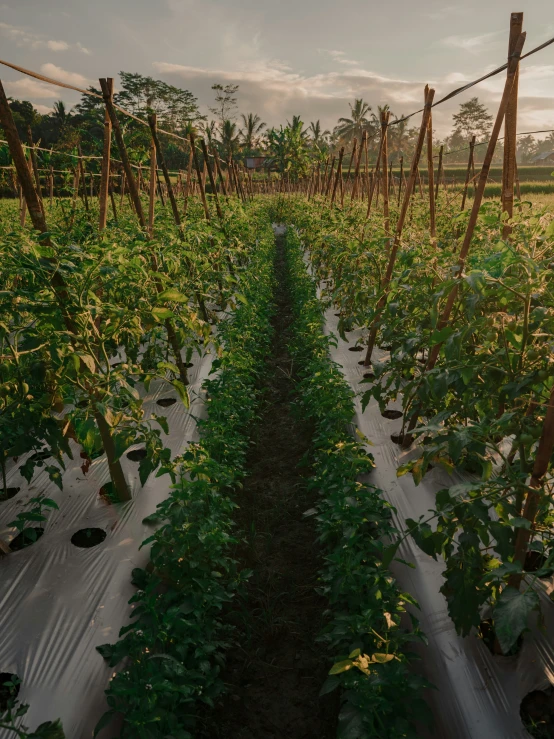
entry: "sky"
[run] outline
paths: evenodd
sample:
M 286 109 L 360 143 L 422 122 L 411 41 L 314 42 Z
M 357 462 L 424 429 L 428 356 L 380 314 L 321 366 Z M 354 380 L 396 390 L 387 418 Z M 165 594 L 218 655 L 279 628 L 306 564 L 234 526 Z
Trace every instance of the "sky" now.
M 349 104 L 360 96 L 374 108 L 387 102 L 395 115 L 406 114 L 421 108 L 425 83 L 436 89 L 436 99 L 506 61 L 510 12 L 505 0 L 469 0 L 456 4 L 434 0 L 339 0 L 102 0 L 0 0 L 0 58 L 56 79 L 79 86 L 98 85 L 98 77 L 116 77 L 120 70 L 152 76 L 195 93 L 204 114 L 213 102 L 212 83 L 237 83 L 240 112 L 255 112 L 269 125 L 277 125 L 299 114 L 306 123 L 320 119 L 324 128 L 333 128 L 339 116 L 349 116 Z M 518 131 L 554 128 L 554 44 L 521 63 Z M 9 96 L 31 100 L 40 112 L 47 112 L 59 98 L 71 106 L 80 95 L 35 80 L 0 65 L 0 77 Z M 525 52 L 554 36 L 554 5 L 551 0 L 521 0 L 512 10 L 524 12 Z M 458 105 L 476 94 L 494 113 L 503 87 L 503 75 L 499 75 L 434 110 L 433 126 L 438 137 L 448 134 Z

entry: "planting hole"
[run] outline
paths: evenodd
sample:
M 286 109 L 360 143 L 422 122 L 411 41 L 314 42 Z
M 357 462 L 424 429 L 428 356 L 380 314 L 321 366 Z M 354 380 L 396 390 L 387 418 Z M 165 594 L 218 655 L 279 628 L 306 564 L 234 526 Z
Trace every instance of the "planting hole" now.
M 16 699 L 19 693 L 20 680 L 16 674 L 5 672 L 0 672 L 0 712 L 6 711 L 10 703 Z
M 166 397 L 168 398 L 162 398 L 157 401 L 157 405 L 158 405 L 165 408 L 170 406 L 176 403 L 176 398 L 170 397 Z
M 349 347 L 349 351 L 355 352 L 359 352 L 363 351 L 363 347 L 361 346 L 356 346 L 352 347 Z
M 335 313 L 334 315 L 335 317 L 339 317 L 340 319 L 341 315 L 340 313 Z
M 402 446 L 403 444 L 404 439 L 404 435 L 402 434 L 391 434 L 390 438 L 392 442 L 398 445 Z
M 97 546 L 105 540 L 107 534 L 103 529 L 97 528 L 85 528 L 76 532 L 71 538 L 71 542 L 74 546 L 82 548 L 91 548 Z
M 35 543 L 44 534 L 44 529 L 40 527 L 30 527 L 24 529 L 11 541 L 9 545 L 12 551 L 19 551 Z
M 529 573 L 533 573 L 541 570 L 545 563 L 547 558 L 542 552 L 534 551 L 529 551 L 525 558 L 524 566 L 524 570 Z
M 143 449 L 136 449 L 128 452 L 126 456 L 130 460 L 135 462 L 139 462 L 147 457 L 147 453 L 146 449 L 142 448 Z
M 481 638 L 488 649 L 493 656 L 501 656 L 498 650 L 499 646 L 496 642 L 496 636 L 494 626 L 492 619 L 486 619 L 479 624 L 478 631 L 478 636 Z M 523 643 L 523 636 L 520 635 L 517 641 L 505 656 L 515 656 L 520 650 Z
M 5 500 L 11 499 L 12 498 L 19 492 L 20 488 L 18 487 L 9 487 L 4 490 L 0 490 L 0 501 Z
M 51 453 L 50 452 L 46 450 L 41 450 L 43 451 L 36 452 L 32 455 L 31 455 L 30 459 L 36 462 L 44 461 L 45 460 L 50 458 L 51 457 Z
M 520 706 L 520 715 L 524 726 L 530 735 L 538 739 L 545 739 L 554 736 L 554 690 L 551 688 L 545 691 L 535 690 L 527 694 L 523 699 Z
M 374 378 L 375 376 L 374 372 L 370 371 L 363 373 L 363 378 L 367 379 L 370 378 Z
M 191 368 L 195 365 L 191 362 L 187 362 L 189 363 L 185 363 L 185 367 L 187 368 Z
M 391 410 L 386 410 L 382 412 L 382 416 L 387 419 L 397 419 L 402 417 L 403 413 L 397 410 L 389 409 Z

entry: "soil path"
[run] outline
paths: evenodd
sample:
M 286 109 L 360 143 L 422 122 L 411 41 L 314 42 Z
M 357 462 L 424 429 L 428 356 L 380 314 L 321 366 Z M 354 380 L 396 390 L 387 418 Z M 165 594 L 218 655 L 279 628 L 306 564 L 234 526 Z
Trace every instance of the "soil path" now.
M 336 708 L 332 695 L 320 700 L 319 693 L 330 665 L 316 639 L 322 628 L 325 602 L 315 591 L 318 571 L 321 565 L 313 519 L 302 517 L 316 497 L 305 489 L 309 469 L 303 459 L 309 448 L 312 430 L 292 413 L 291 406 L 294 396 L 294 370 L 287 348 L 291 309 L 284 254 L 284 238 L 277 236 L 275 314 L 273 319 L 274 337 L 263 388 L 264 394 L 259 421 L 254 431 L 252 452 L 249 457 L 249 475 L 240 494 L 239 524 L 249 544 L 241 554 L 245 566 L 253 570 L 246 595 L 228 616 L 237 626 L 239 647 L 229 653 L 225 678 L 229 689 L 223 705 L 215 707 L 206 736 L 221 739 L 330 739 L 336 735 Z

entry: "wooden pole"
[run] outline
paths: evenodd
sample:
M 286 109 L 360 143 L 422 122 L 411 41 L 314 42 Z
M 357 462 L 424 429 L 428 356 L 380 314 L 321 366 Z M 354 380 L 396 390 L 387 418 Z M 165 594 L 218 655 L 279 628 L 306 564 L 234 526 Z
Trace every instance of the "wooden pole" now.
M 141 228 L 146 231 L 147 227 L 140 197 L 127 153 L 121 129 L 113 103 L 107 81 L 102 77 L 99 81 L 101 86 L 104 102 L 111 121 L 121 161 L 122 161 L 131 197 Z
M 367 144 L 367 131 L 363 131 L 362 137 L 358 153 L 355 169 L 354 176 L 354 180 L 352 188 L 351 197 L 351 203 L 355 199 L 357 195 L 359 178 L 361 162 L 364 150 Z
M 461 211 L 464 211 L 466 199 L 469 181 L 474 163 L 474 150 L 476 137 L 473 135 L 470 141 L 470 148 L 466 173 L 462 200 L 461 207 Z
M 415 149 L 409 178 L 407 182 L 403 201 L 396 227 L 394 240 L 390 253 L 386 272 L 381 287 L 381 297 L 376 305 L 377 310 L 370 329 L 367 351 L 364 361 L 364 366 L 369 368 L 379 325 L 380 315 L 386 303 L 389 288 L 393 273 L 402 233 L 410 202 L 411 195 L 416 183 L 419 163 L 427 130 L 430 113 L 435 91 L 431 88 L 428 92 L 425 104 L 418 138 Z
M 341 174 L 341 170 L 343 157 L 344 153 L 344 145 L 339 152 L 339 156 L 336 175 L 335 178 L 332 193 L 331 202 L 330 206 L 333 207 L 336 195 L 337 188 Z
M 432 117 L 432 111 L 430 112 L 427 133 L 427 154 L 428 176 L 428 192 L 429 200 L 430 222 L 430 235 L 433 243 L 436 239 L 435 206 L 434 170 L 433 155 L 433 140 Z
M 514 189 L 516 158 L 517 141 L 516 137 L 517 131 L 518 87 L 519 69 L 517 69 L 514 78 L 506 110 L 504 134 L 504 149 L 502 183 L 502 211 L 508 213 L 508 219 L 513 218 Z M 522 31 L 523 21 L 523 12 L 511 13 L 508 52 L 508 59 L 514 52 L 516 43 Z M 508 238 L 512 230 L 511 226 L 504 221 L 502 238 Z
M 404 177 L 404 172 L 403 168 L 404 158 L 402 155 L 400 158 L 400 170 L 399 181 L 398 196 L 398 200 L 397 204 L 399 208 L 400 205 L 401 197 L 403 181 Z
M 78 161 L 78 165 L 80 172 L 82 183 L 82 196 L 86 211 L 89 212 L 89 206 L 86 185 L 85 169 L 84 168 L 82 153 L 80 144 L 78 144 L 78 153 L 79 157 Z
M 155 212 L 156 186 L 156 170 L 157 166 L 156 153 L 156 148 L 154 140 L 152 138 L 150 148 L 150 164 L 149 187 L 149 191 L 148 232 L 151 239 L 153 236 L 153 232 Z
M 112 129 L 111 120 L 107 110 L 105 110 L 104 115 L 103 149 L 101 171 L 99 202 L 99 229 L 102 230 L 106 227 L 108 206 L 108 198 L 111 163 L 111 139 Z M 106 80 L 108 95 L 113 102 L 113 78 L 107 78 Z
M 390 111 L 381 111 L 381 151 L 382 161 L 383 183 L 383 205 L 384 225 L 385 235 L 387 238 L 387 245 L 391 244 L 388 238 L 390 227 L 389 202 L 388 160 L 388 127 Z
M 438 164 L 437 175 L 435 186 L 435 202 L 438 198 L 439 187 L 442 175 L 443 158 L 443 154 L 444 146 L 441 144 L 439 152 Z

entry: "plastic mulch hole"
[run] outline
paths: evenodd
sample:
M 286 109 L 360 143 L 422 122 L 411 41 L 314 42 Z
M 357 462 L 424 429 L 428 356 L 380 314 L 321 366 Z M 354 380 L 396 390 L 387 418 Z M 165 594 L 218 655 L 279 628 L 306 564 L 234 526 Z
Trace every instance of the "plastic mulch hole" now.
M 363 378 L 367 379 L 372 378 L 376 377 L 375 376 L 374 372 L 371 371 L 363 373 Z
M 76 532 L 71 538 L 71 543 L 75 546 L 81 548 L 91 548 L 97 546 L 105 540 L 107 534 L 103 529 L 97 528 L 84 528 Z
M 398 445 L 402 446 L 404 441 L 404 435 L 402 434 L 391 434 L 390 438 L 392 442 Z
M 147 457 L 147 453 L 146 449 L 137 449 L 129 451 L 126 455 L 128 459 L 135 462 L 139 462 Z
M 381 414 L 384 418 L 393 420 L 394 419 L 402 418 L 403 414 L 401 411 L 390 409 L 383 411 Z
M 42 450 L 31 455 L 30 459 L 36 462 L 43 461 L 50 458 L 52 454 L 48 451 L 44 450 Z
M 479 624 L 478 631 L 478 635 L 482 640 L 489 651 L 494 656 L 516 656 L 520 650 L 523 644 L 523 637 L 521 634 L 517 641 L 506 655 L 502 655 L 499 651 L 499 645 L 497 644 L 494 626 L 492 619 L 485 619 Z
M 185 363 L 185 367 L 190 369 L 191 368 L 195 365 L 191 362 L 187 362 L 189 363 Z
M 554 735 L 554 690 L 550 688 L 543 691 L 539 690 L 535 690 L 527 694 L 523 699 L 520 706 L 520 714 L 523 725 L 529 734 L 536 739 L 548 739 Z
M 341 315 L 340 313 L 335 313 L 334 315 L 335 317 L 339 317 L 340 319 Z
M 16 699 L 19 693 L 20 681 L 16 674 L 5 672 L 0 672 L 0 712 L 6 711 L 10 703 Z
M 44 529 L 40 527 L 30 527 L 22 530 L 9 544 L 11 551 L 19 551 L 33 544 L 41 538 L 44 533 Z
M 349 347 L 349 351 L 354 352 L 360 352 L 364 350 L 364 347 L 357 345 L 359 346 Z
M 537 551 L 529 551 L 525 557 L 524 570 L 529 573 L 533 573 L 541 570 L 547 558 L 544 553 Z
M 5 489 L 0 489 L 0 502 L 13 498 L 21 489 L 18 487 L 9 487 Z
M 170 397 L 166 397 L 168 398 L 161 398 L 157 401 L 157 405 L 158 405 L 165 408 L 170 406 L 176 403 L 176 398 Z

